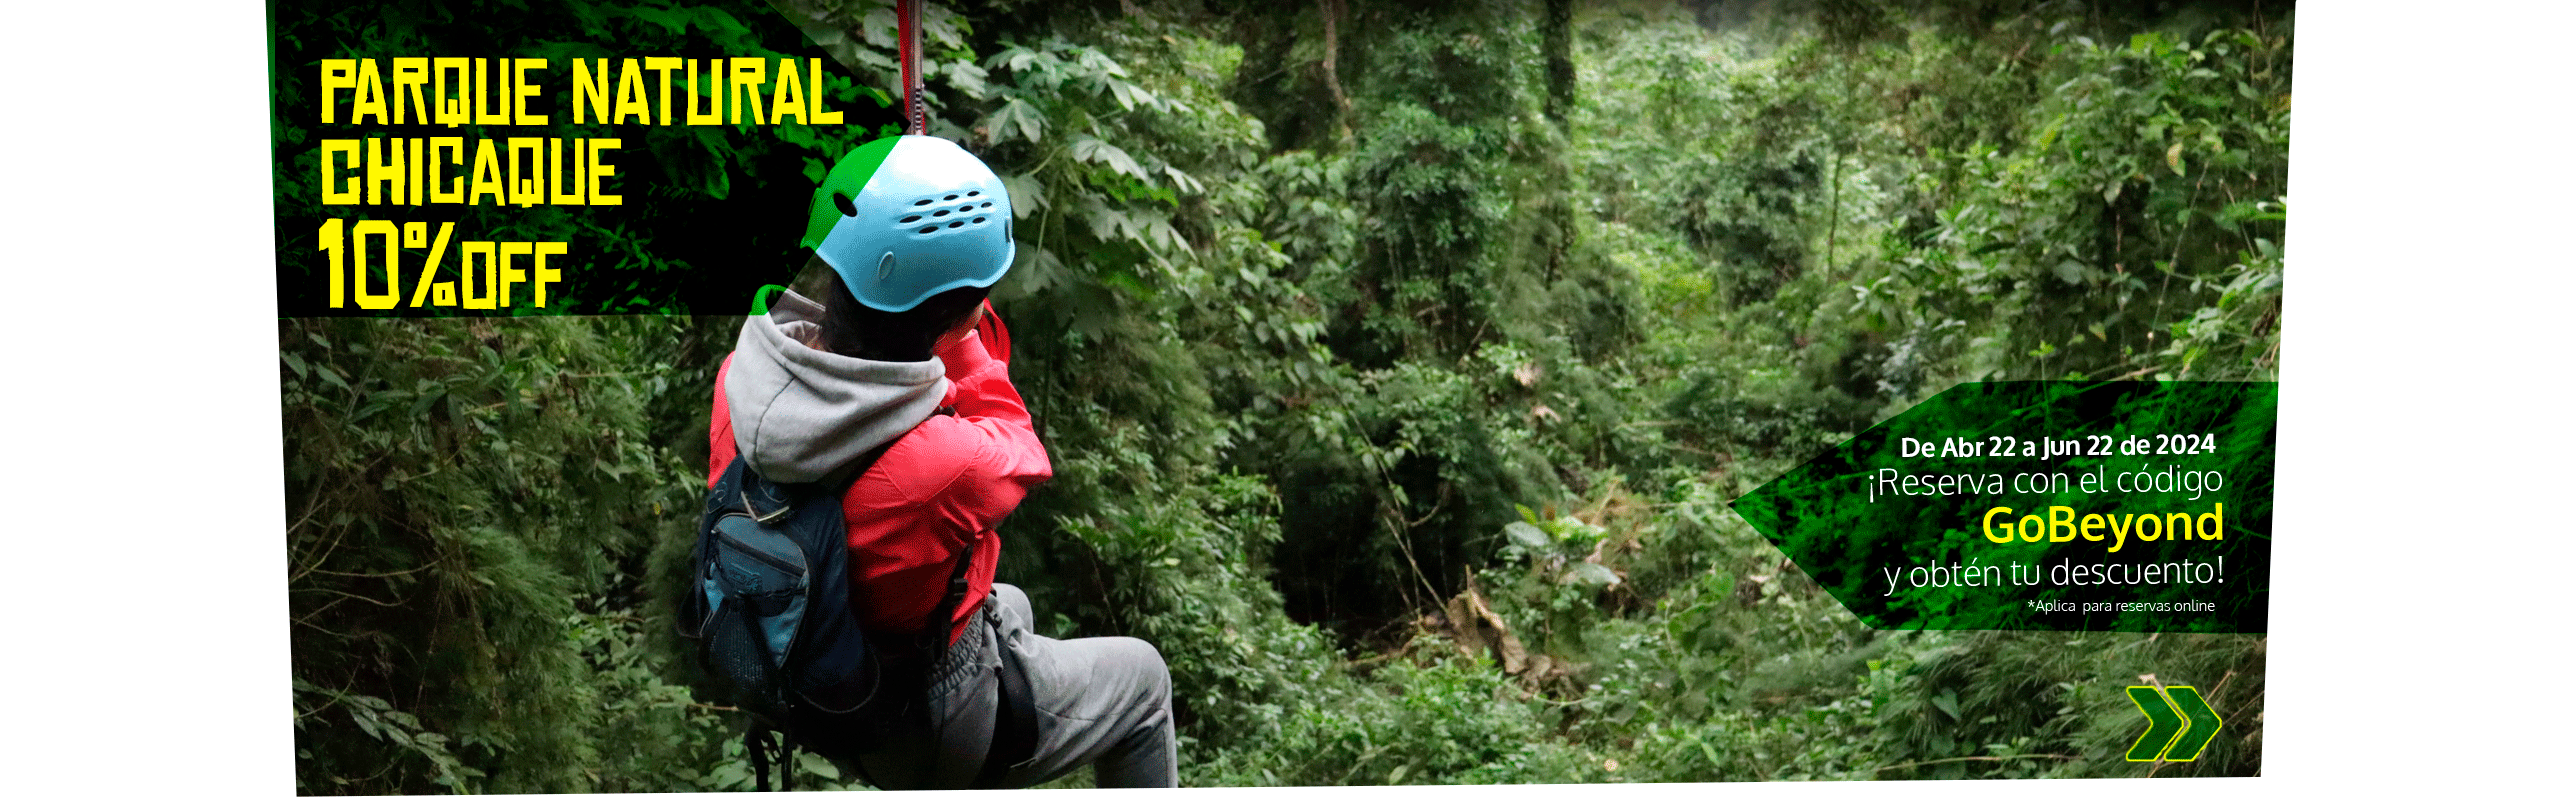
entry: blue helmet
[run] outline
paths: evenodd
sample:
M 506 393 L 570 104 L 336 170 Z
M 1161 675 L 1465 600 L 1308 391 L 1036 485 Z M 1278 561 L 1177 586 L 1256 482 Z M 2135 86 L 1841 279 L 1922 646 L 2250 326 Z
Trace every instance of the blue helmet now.
M 837 163 L 818 187 L 810 206 L 809 221 L 801 245 L 812 248 L 841 277 L 855 299 L 869 307 L 888 312 L 908 311 L 932 295 L 960 287 L 990 287 L 1008 271 L 1015 258 L 1010 198 L 1003 184 L 985 164 L 949 140 L 928 136 L 906 135 L 876 140 L 856 148 Z

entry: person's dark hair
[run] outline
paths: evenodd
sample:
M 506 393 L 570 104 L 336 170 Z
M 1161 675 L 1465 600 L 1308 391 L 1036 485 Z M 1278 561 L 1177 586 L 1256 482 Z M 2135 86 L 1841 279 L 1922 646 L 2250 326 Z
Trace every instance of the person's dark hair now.
M 823 302 L 828 311 L 821 321 L 822 342 L 828 351 L 865 360 L 907 362 L 930 360 L 934 341 L 963 322 L 988 295 L 986 288 L 962 287 L 942 292 L 903 312 L 884 312 L 861 304 L 832 270 L 824 270 Z

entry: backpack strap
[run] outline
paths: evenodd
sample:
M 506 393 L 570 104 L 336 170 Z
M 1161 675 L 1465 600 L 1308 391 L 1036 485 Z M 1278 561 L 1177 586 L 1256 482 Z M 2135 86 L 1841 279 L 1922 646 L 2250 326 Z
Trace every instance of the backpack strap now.
M 756 792 L 772 792 L 769 774 L 772 762 L 779 761 L 782 774 L 783 791 L 792 791 L 792 773 L 791 740 L 787 733 L 782 735 L 779 746 L 772 742 L 773 729 L 760 719 L 751 723 L 745 738 L 745 748 L 748 753 L 755 780 Z
M 873 467 L 883 455 L 904 436 L 893 438 L 860 454 L 811 484 L 825 493 L 840 496 Z

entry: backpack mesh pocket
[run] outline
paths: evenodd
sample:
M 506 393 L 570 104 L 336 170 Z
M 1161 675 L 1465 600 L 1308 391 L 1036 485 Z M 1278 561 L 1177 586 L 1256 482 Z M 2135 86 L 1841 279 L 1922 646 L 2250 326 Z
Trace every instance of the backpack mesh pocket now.
M 739 702 L 751 711 L 779 719 L 786 711 L 781 683 L 807 606 L 807 557 L 789 537 L 763 527 L 740 515 L 722 519 L 715 527 L 704 590 L 715 606 L 705 632 L 705 647 L 714 673 L 725 676 L 737 688 Z

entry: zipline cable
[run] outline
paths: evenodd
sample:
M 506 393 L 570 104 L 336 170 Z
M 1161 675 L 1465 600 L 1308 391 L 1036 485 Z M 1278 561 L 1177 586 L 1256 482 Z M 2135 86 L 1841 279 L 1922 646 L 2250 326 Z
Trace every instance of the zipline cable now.
M 907 117 L 906 134 L 922 136 L 925 132 L 920 86 L 920 70 L 918 41 L 922 0 L 896 0 L 900 73 L 903 103 L 902 110 Z

